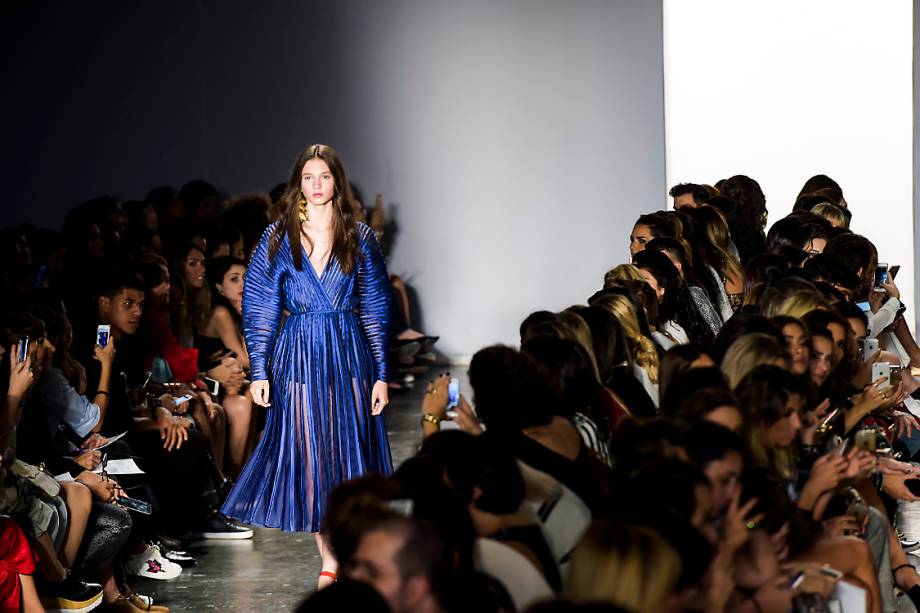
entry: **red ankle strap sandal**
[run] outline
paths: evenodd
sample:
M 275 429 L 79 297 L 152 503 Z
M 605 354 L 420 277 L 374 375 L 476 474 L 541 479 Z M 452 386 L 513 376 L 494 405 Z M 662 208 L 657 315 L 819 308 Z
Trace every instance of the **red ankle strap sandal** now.
M 320 578 L 324 576 L 330 578 L 334 583 L 337 579 L 337 574 L 333 572 L 324 570 L 319 573 Z

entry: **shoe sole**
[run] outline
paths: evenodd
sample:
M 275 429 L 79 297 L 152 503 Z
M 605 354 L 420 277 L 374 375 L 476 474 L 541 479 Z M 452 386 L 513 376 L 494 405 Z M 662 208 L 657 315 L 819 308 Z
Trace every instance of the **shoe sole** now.
M 222 532 L 208 533 L 209 532 L 193 534 L 193 538 L 204 540 L 247 540 L 253 538 L 253 534 L 251 531 L 247 533 L 228 533 Z
M 90 600 L 81 602 L 71 601 L 75 606 L 66 608 L 53 608 L 45 607 L 46 613 L 87 613 L 97 608 L 102 604 L 103 594 L 100 592 L 97 596 Z
M 163 573 L 149 573 L 133 572 L 129 571 L 129 575 L 130 574 L 135 577 L 154 580 L 162 580 L 166 581 L 169 580 L 174 579 L 181 575 L 181 567 L 179 572 L 175 574 Z

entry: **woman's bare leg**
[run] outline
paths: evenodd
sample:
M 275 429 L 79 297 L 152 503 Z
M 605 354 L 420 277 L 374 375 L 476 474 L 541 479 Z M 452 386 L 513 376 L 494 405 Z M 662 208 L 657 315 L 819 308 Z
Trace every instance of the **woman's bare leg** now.
M 39 537 L 29 541 L 37 557 L 37 566 L 39 575 L 47 581 L 52 582 L 63 581 L 68 576 L 68 571 L 61 563 L 49 534 L 46 532 Z
M 231 477 L 237 477 L 245 462 L 249 451 L 251 436 L 254 424 L 253 413 L 253 407 L 250 401 L 244 396 L 229 396 L 224 399 L 223 405 L 226 415 L 228 430 L 228 464 L 227 468 Z
M 215 465 L 219 471 L 223 471 L 223 458 L 226 436 L 225 415 L 222 406 L 214 404 L 210 405 L 218 410 L 216 418 L 212 421 L 209 416 L 209 409 L 200 402 L 196 402 L 190 412 L 192 418 L 208 441 L 209 449 Z
M 86 486 L 76 482 L 63 482 L 62 486 L 61 495 L 68 509 L 68 523 L 64 541 L 62 548 L 58 555 L 62 565 L 67 568 L 72 568 L 84 537 L 92 505 L 92 494 Z
M 25 613 L 45 613 L 45 609 L 41 603 L 35 584 L 33 577 L 30 575 L 19 575 L 19 579 L 21 586 L 21 597 L 22 611 Z
M 323 536 L 318 532 L 313 534 L 322 560 L 322 570 L 333 573 L 337 573 L 338 568 L 338 564 L 330 549 L 325 544 Z M 321 575 L 318 580 L 317 585 L 317 589 L 321 589 L 331 584 L 334 579 Z

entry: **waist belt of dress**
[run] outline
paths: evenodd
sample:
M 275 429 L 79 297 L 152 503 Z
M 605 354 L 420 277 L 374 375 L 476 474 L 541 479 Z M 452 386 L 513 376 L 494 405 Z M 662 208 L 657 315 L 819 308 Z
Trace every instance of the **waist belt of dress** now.
M 290 312 L 290 316 L 319 315 L 353 314 L 357 313 L 354 308 L 344 308 L 342 309 L 314 310 Z

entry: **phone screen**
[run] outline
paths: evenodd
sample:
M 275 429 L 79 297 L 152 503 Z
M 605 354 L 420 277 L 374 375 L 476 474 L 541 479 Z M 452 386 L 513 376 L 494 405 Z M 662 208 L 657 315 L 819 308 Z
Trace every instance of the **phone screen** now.
M 28 336 L 20 338 L 17 349 L 18 353 L 18 359 L 20 363 L 24 362 L 28 355 L 29 347 L 29 337 Z
M 458 378 L 451 378 L 448 387 L 448 408 L 455 408 L 459 404 L 460 390 L 460 383 Z
M 100 325 L 97 327 L 96 340 L 96 345 L 103 348 L 107 346 L 109 340 L 110 332 L 110 325 Z
M 876 268 L 875 273 L 875 287 L 878 288 L 884 283 L 888 282 L 888 263 L 879 263 Z

